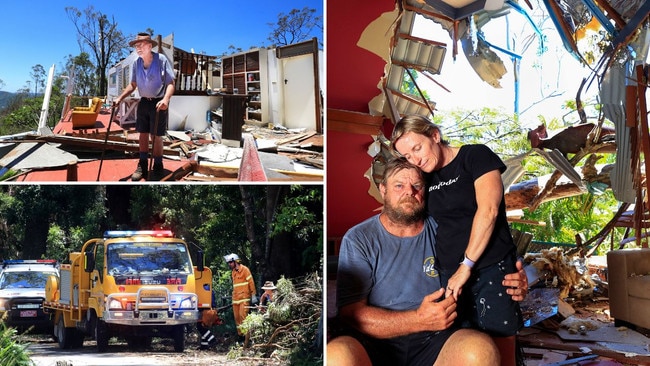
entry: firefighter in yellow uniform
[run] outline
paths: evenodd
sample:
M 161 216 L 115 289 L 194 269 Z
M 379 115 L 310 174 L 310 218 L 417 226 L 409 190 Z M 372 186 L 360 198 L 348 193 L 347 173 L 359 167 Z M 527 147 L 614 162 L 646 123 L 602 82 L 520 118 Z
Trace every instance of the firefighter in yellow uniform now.
M 244 341 L 244 335 L 240 328 L 241 324 L 248 314 L 251 303 L 254 305 L 258 302 L 256 295 L 256 288 L 253 277 L 248 267 L 242 264 L 238 255 L 233 253 L 225 256 L 224 258 L 232 272 L 233 289 L 232 298 L 232 304 L 235 321 L 239 338 L 239 341 Z

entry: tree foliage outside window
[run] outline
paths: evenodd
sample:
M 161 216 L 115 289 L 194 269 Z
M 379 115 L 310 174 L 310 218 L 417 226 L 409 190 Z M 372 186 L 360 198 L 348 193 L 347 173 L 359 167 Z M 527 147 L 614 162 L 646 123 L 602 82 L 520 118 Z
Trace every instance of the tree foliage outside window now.
M 533 234 L 533 240 L 551 243 L 562 243 L 575 245 L 577 234 L 588 240 L 600 232 L 611 219 L 618 208 L 619 204 L 610 188 L 601 194 L 589 193 L 542 203 L 535 211 L 525 209 L 522 219 L 534 222 L 542 222 L 546 225 L 512 223 L 512 228 Z M 510 114 L 498 109 L 484 108 L 479 110 L 468 110 L 460 109 L 434 115 L 433 122 L 441 126 L 444 138 L 450 141 L 453 146 L 480 143 L 487 145 L 504 160 L 524 154 L 531 150 L 530 143 L 527 139 L 527 129 L 521 127 L 521 123 Z M 525 171 L 520 181 L 528 180 L 552 173 L 556 169 L 537 154 L 529 154 L 522 161 Z M 612 164 L 615 160 L 614 154 L 603 154 L 597 164 Z M 561 128 L 565 125 L 556 119 L 543 122 L 551 129 Z M 613 231 L 614 242 L 620 241 L 623 236 L 623 229 L 617 229 Z M 610 248 L 602 244 L 597 253 L 602 254 Z M 575 168 L 579 170 L 582 164 Z

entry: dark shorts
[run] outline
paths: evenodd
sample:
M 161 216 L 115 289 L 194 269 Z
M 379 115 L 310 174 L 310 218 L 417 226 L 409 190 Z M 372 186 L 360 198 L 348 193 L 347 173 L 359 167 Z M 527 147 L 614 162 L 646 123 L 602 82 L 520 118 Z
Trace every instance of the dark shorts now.
M 473 270 L 472 275 L 464 287 L 458 302 L 457 313 L 458 313 L 457 324 L 461 327 L 481 330 L 492 336 L 501 337 L 516 335 L 523 325 L 522 313 L 518 302 L 513 300 L 511 296 L 505 292 L 507 288 L 502 285 L 505 274 L 517 272 L 516 265 L 516 258 L 515 253 L 507 255 L 504 259 L 497 263 L 477 270 Z M 442 277 L 445 287 L 450 275 L 443 273 Z
M 408 365 L 409 366 L 431 366 L 436 360 L 443 346 L 448 339 L 458 328 L 451 328 L 437 332 L 422 332 L 389 339 L 378 339 L 367 336 L 353 330 L 349 330 L 339 335 L 348 335 L 357 339 L 364 347 L 372 362 L 373 366 L 383 365 L 390 366 Z
M 136 123 L 136 131 L 142 133 L 151 133 L 154 129 L 156 122 L 156 104 L 163 98 L 141 98 L 138 105 Z M 158 119 L 156 136 L 161 136 L 165 135 L 167 130 L 168 114 L 168 109 L 166 110 L 162 110 L 158 112 Z

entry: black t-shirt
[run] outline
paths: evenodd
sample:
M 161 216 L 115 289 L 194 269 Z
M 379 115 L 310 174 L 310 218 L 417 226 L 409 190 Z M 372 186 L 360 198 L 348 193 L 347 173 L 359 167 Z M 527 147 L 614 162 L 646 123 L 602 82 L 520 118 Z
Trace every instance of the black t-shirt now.
M 457 155 L 451 163 L 439 170 L 426 175 L 427 185 L 427 207 L 429 214 L 438 222 L 437 245 L 436 249 L 438 262 L 444 272 L 455 271 L 462 260 L 469 241 L 473 219 L 477 208 L 476 194 L 474 182 L 485 173 L 497 169 L 502 173 L 506 170 L 506 166 L 498 156 L 485 145 L 466 145 L 461 147 Z M 484 252 L 476 264 L 476 269 L 496 263 L 515 248 L 506 217 L 505 202 L 502 196 L 498 215 L 492 235 Z

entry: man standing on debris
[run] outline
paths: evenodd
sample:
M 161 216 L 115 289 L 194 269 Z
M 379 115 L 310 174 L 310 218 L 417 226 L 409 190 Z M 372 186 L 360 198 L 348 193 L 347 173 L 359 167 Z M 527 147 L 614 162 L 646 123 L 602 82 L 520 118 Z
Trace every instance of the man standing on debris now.
M 235 321 L 237 327 L 238 339 L 242 343 L 245 338 L 240 326 L 248 314 L 251 304 L 255 306 L 258 302 L 256 295 L 256 289 L 253 277 L 248 267 L 242 264 L 240 259 L 237 254 L 232 253 L 224 256 L 224 258 L 232 272 L 233 289 L 232 298 L 232 304 Z
M 136 129 L 139 133 L 139 163 L 131 178 L 135 181 L 148 178 L 149 135 L 152 134 L 152 153 L 154 161 L 152 176 L 152 180 L 159 180 L 164 173 L 163 162 L 163 147 L 162 136 L 166 133 L 168 120 L 168 109 L 170 100 L 175 91 L 174 82 L 174 73 L 172 65 L 162 53 L 158 53 L 151 51 L 157 44 L 148 33 L 139 33 L 133 41 L 129 42 L 130 46 L 134 47 L 139 57 L 132 65 L 131 82 L 114 102 L 117 106 L 122 100 L 138 89 L 141 98 L 137 108 Z
M 337 338 L 332 339 L 327 346 L 328 365 L 397 365 L 499 365 L 500 355 L 495 343 L 488 335 L 474 329 L 463 329 L 452 325 L 457 316 L 455 296 L 445 296 L 437 268 L 436 222 L 425 212 L 425 181 L 419 168 L 402 158 L 390 160 L 385 168 L 383 180 L 379 187 L 384 203 L 383 211 L 352 228 L 344 235 L 340 251 L 337 276 L 338 316 L 343 323 Z M 505 275 L 499 282 L 505 292 L 517 301 L 524 300 L 528 285 L 526 275 L 519 262 L 518 272 Z

